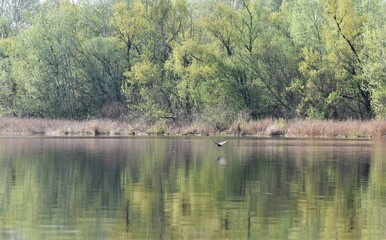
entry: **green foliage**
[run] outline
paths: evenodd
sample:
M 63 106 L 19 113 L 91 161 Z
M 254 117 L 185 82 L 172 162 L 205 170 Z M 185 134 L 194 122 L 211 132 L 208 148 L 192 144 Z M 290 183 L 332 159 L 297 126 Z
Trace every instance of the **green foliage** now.
M 229 128 L 232 122 L 237 119 L 238 115 L 238 112 L 235 112 L 232 108 L 228 106 L 223 104 L 218 104 L 220 105 L 215 105 L 210 107 L 206 107 L 200 115 L 199 120 L 203 122 L 208 123 L 213 126 L 219 131 L 223 131 Z
M 292 9 L 293 13 L 300 9 L 302 14 L 296 17 L 297 21 L 292 23 L 292 33 L 294 37 L 305 40 L 298 41 L 303 44 L 303 59 L 299 65 L 299 70 L 302 74 L 302 79 L 292 85 L 292 90 L 296 89 L 301 98 L 298 111 L 302 116 L 326 118 L 355 118 L 366 119 L 374 116 L 374 107 L 379 105 L 374 102 L 374 91 L 378 92 L 372 83 L 372 77 L 366 76 L 368 57 L 369 52 L 366 47 L 366 26 L 374 12 L 370 10 L 364 11 L 359 3 L 350 0 L 330 1 L 323 1 L 323 5 L 317 5 L 317 11 L 299 6 L 300 0 L 292 3 L 288 9 Z M 377 4 L 381 9 L 382 2 L 368 2 L 365 9 L 373 9 Z M 310 44 L 308 39 L 313 39 L 314 44 Z M 301 15 L 305 21 L 298 21 Z M 309 28 L 311 35 L 307 33 Z M 377 60 L 371 62 L 376 64 Z
M 14 83 L 11 77 L 10 78 L 11 69 L 10 62 L 8 58 L 0 57 L 0 115 L 6 114 L 9 111 L 12 104 L 14 92 Z
M 165 121 L 161 120 L 156 122 L 149 128 L 148 133 L 148 134 L 152 134 L 161 135 L 166 133 L 167 131 L 167 125 Z
M 14 110 L 17 114 L 26 115 L 36 115 L 46 117 L 84 118 L 90 115 L 97 115 L 104 103 L 122 100 L 120 88 L 123 79 L 122 72 L 123 64 L 115 47 L 115 41 L 110 38 L 102 38 L 94 34 L 90 28 L 84 27 L 84 20 L 81 12 L 82 8 L 65 2 L 59 9 L 47 9 L 47 13 L 35 16 L 32 26 L 18 36 L 16 45 L 14 49 L 14 64 L 13 74 L 17 83 L 17 99 Z
M 384 118 L 386 113 L 385 38 L 385 2 L 380 0 L 374 1 L 331 0 L 257 1 L 211 1 L 207 2 L 176 0 L 148 1 L 82 1 L 77 3 L 50 1 L 43 4 L 25 0 L 25 15 L 18 19 L 12 19 L 7 11 L 0 17 L 0 112 L 4 115 L 35 116 L 58 118 L 89 118 L 106 116 L 105 106 L 127 106 L 119 111 L 132 115 L 139 113 L 151 120 L 193 121 L 200 114 L 207 115 L 211 110 L 226 107 L 226 112 L 247 112 L 255 119 L 267 117 L 284 118 L 302 117 L 323 119 L 330 118 L 337 119 L 352 118 L 363 119 L 375 117 Z M 224 117 L 227 123 L 215 124 L 222 128 L 229 125 L 234 117 Z
M 368 20 L 365 24 L 364 29 L 364 46 L 366 57 L 363 62 L 364 77 L 369 81 L 369 87 L 371 91 L 371 103 L 375 113 L 378 118 L 386 118 L 386 42 L 383 40 L 386 39 L 386 20 L 383 13 L 386 11 L 386 5 L 384 1 L 376 1 L 372 6 L 371 12 L 368 16 Z
M 82 71 L 77 66 L 77 52 L 79 48 L 79 33 L 77 30 L 79 21 L 75 11 L 75 6 L 69 5 L 63 5 L 58 11 L 39 16 L 36 18 L 32 27 L 20 34 L 15 50 L 15 54 L 18 59 L 18 64 L 14 65 L 15 78 L 18 84 L 18 91 L 24 93 L 19 95 L 21 106 L 19 107 L 29 114 L 38 114 L 44 116 L 51 117 L 58 116 L 62 117 L 67 116 L 71 118 L 79 117 L 84 111 L 80 105 L 86 100 L 80 97 L 79 91 L 84 91 L 87 86 L 81 79 Z M 26 102 L 31 102 L 35 104 L 27 105 Z

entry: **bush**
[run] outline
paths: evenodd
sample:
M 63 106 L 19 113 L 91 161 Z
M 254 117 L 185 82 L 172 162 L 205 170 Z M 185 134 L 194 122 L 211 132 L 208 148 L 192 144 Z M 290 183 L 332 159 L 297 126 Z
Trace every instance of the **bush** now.
M 283 128 L 278 125 L 273 125 L 269 126 L 266 130 L 266 134 L 270 136 L 281 136 L 285 134 L 285 132 Z
M 225 130 L 229 128 L 234 120 L 237 118 L 237 114 L 234 110 L 227 106 L 222 104 L 220 105 L 213 106 L 207 107 L 205 108 L 202 113 L 197 116 L 198 121 L 211 124 L 216 130 L 220 132 Z
M 233 121 L 228 132 L 235 135 L 250 135 L 255 134 L 252 132 L 251 125 L 251 118 L 249 113 L 243 111 L 238 113 L 236 120 Z
M 147 133 L 150 134 L 155 134 L 159 135 L 166 134 L 167 132 L 168 127 L 165 121 L 157 121 L 148 129 Z
M 101 114 L 102 118 L 112 119 L 117 120 L 122 120 L 127 113 L 127 107 L 123 104 L 119 102 L 109 102 L 111 103 L 107 103 L 102 107 Z

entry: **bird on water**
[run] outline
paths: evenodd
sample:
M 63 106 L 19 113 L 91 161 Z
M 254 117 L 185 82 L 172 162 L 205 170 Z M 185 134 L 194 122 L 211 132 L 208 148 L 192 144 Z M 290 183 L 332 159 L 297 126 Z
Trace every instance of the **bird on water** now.
M 223 146 L 227 141 L 226 139 L 225 141 L 217 142 L 215 141 L 214 143 L 219 147 Z

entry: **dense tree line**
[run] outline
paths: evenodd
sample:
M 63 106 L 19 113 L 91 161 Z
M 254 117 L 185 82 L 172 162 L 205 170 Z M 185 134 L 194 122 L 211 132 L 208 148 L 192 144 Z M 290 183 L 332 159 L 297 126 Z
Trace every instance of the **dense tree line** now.
M 148 119 L 189 120 L 200 117 L 209 120 L 214 117 L 231 120 L 243 113 L 254 118 L 273 117 L 292 118 L 347 119 L 386 118 L 386 2 L 382 0 L 272 0 L 268 1 L 256 0 L 247 1 L 237 0 L 210 1 L 188 0 L 83 0 L 74 2 L 57 0 L 0 0 L 0 115 L 30 116 L 79 119 L 101 117 L 144 116 Z

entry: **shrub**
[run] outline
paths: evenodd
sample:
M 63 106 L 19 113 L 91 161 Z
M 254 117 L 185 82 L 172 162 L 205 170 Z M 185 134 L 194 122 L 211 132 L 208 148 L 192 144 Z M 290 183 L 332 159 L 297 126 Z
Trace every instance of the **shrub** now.
M 201 114 L 196 114 L 196 118 L 199 122 L 208 123 L 212 125 L 216 130 L 220 132 L 225 130 L 229 128 L 230 127 L 232 122 L 236 119 L 237 115 L 231 108 L 225 105 L 222 104 L 214 106 L 206 107 Z
M 266 130 L 266 134 L 270 136 L 279 136 L 284 135 L 285 132 L 283 128 L 282 128 L 277 125 L 273 125 L 269 126 Z
M 119 102 L 109 102 L 111 103 L 107 103 L 102 107 L 101 114 L 102 118 L 112 119 L 117 120 L 122 120 L 127 113 L 127 107 L 123 104 Z
M 160 121 L 155 122 L 148 130 L 147 133 L 150 134 L 155 134 L 159 135 L 166 134 L 167 132 L 168 127 L 165 121 L 160 120 Z
M 230 133 L 236 135 L 244 135 L 248 134 L 250 135 L 254 134 L 251 131 L 250 124 L 251 118 L 249 113 L 243 111 L 238 113 L 236 120 L 233 121 L 228 131 L 228 133 Z

